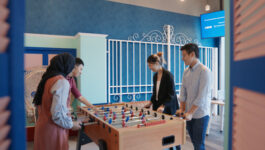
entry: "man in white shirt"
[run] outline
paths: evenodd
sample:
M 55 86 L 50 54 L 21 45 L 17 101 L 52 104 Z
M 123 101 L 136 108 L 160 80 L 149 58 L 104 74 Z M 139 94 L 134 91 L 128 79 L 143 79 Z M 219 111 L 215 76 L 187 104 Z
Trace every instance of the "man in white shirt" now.
M 190 66 L 185 69 L 183 76 L 181 89 L 180 94 L 180 109 L 175 113 L 179 114 L 183 114 L 183 116 L 187 121 L 187 129 L 189 133 L 192 142 L 195 150 L 205 150 L 204 142 L 205 140 L 206 132 L 209 119 L 210 111 L 210 107 L 211 75 L 211 71 L 199 61 L 199 47 L 195 44 L 192 43 L 184 45 L 182 48 L 181 46 L 182 55 L 182 59 L 186 65 Z

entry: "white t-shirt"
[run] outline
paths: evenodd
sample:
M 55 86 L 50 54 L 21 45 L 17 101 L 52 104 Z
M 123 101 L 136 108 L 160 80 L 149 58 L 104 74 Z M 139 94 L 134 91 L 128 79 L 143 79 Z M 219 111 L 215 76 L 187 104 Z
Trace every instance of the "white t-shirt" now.
M 158 102 L 158 94 L 160 85 L 160 81 L 157 81 L 156 90 L 156 99 Z

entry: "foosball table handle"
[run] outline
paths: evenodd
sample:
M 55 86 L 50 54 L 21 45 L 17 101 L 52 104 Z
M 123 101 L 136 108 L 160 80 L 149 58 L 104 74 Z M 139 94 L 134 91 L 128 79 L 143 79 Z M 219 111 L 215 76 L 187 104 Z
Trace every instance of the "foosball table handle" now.
M 142 124 L 138 124 L 137 126 L 138 128 L 143 127 L 152 126 L 166 123 L 166 121 L 165 120 L 161 120 L 159 121 L 149 122 Z
M 82 127 L 89 126 L 90 125 L 94 125 L 98 123 L 96 122 L 83 122 L 79 125 Z
M 175 116 L 181 118 L 181 119 L 185 119 L 184 115 L 183 117 L 184 113 L 180 113 L 182 114 L 175 114 Z

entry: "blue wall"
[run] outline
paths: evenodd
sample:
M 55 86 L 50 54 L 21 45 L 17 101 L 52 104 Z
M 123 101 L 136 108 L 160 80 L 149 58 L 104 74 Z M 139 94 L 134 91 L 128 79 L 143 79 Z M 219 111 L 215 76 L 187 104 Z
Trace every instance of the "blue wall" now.
M 213 46 L 217 47 L 216 39 L 201 39 L 200 24 L 200 18 L 198 17 L 174 13 L 142 7 L 130 5 L 111 2 L 103 0 L 66 0 L 62 1 L 58 0 L 26 0 L 26 32 L 31 33 L 51 34 L 62 35 L 74 35 L 78 32 L 96 33 L 109 34 L 108 38 L 117 39 L 128 39 L 129 36 L 135 33 L 146 33 L 152 30 L 158 30 L 162 31 L 164 24 L 173 25 L 176 33 L 180 32 L 185 34 L 193 39 L 198 39 L 203 46 Z

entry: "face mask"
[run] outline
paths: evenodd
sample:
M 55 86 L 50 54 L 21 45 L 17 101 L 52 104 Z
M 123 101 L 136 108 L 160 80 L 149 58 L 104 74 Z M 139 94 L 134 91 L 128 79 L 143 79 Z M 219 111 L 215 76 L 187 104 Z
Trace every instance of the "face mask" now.
M 155 65 L 155 69 L 158 71 L 160 69 L 160 65 Z

